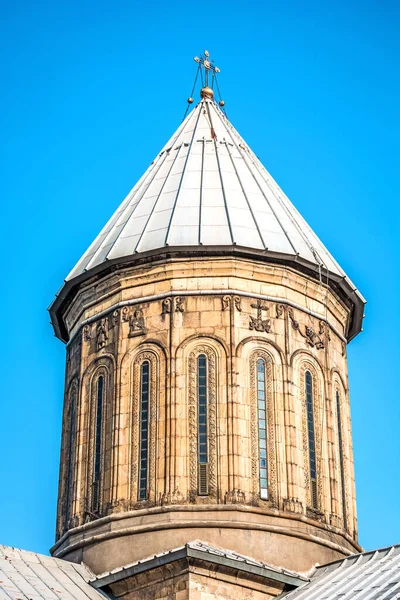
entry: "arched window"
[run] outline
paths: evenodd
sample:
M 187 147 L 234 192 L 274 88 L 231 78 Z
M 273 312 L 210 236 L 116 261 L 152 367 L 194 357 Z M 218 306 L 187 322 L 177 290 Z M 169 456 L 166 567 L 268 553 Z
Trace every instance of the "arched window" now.
M 199 474 L 198 483 L 198 491 L 199 495 L 208 495 L 208 414 L 207 363 L 207 358 L 205 354 L 200 354 L 197 358 L 197 402 L 198 408 L 197 412 L 198 416 L 198 470 Z
M 347 524 L 346 500 L 345 487 L 344 459 L 343 450 L 342 425 L 341 413 L 340 398 L 339 392 L 340 391 L 336 390 L 336 405 L 337 423 L 338 433 L 339 455 L 339 465 L 341 482 L 342 498 L 342 507 L 344 527 L 346 528 Z
M 92 494 L 92 511 L 95 515 L 100 512 L 100 491 L 102 468 L 102 444 L 104 397 L 104 378 L 102 374 L 97 378 L 96 401 L 95 429 L 94 440 L 94 460 L 93 471 Z
M 259 455 L 259 469 L 260 491 L 260 497 L 263 499 L 268 499 L 268 472 L 267 441 L 266 392 L 265 386 L 266 380 L 266 367 L 264 359 L 258 359 L 256 363 L 257 375 L 257 395 L 258 417 L 258 433 Z
M 68 464 L 67 468 L 66 491 L 65 525 L 65 530 L 67 530 L 69 526 L 69 522 L 71 515 L 71 505 L 73 478 L 73 472 L 76 428 L 75 418 L 76 404 L 76 389 L 74 387 L 70 397 L 70 417 L 68 443 Z
M 305 376 L 306 409 L 307 413 L 308 448 L 310 477 L 311 495 L 311 502 L 312 508 L 316 509 L 318 508 L 317 495 L 317 479 L 316 458 L 315 435 L 314 410 L 313 399 L 313 381 L 310 371 L 306 371 Z
M 148 457 L 149 435 L 149 424 L 150 370 L 150 362 L 147 360 L 141 364 L 140 373 L 140 430 L 139 451 L 140 455 L 139 478 L 139 491 L 138 496 L 139 500 L 146 500 L 148 496 Z

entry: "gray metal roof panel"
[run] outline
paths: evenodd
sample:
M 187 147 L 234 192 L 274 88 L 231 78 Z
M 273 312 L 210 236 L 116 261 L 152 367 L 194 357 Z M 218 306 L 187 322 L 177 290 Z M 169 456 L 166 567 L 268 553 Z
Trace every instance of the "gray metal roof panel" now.
M 94 575 L 86 566 L 76 564 L 39 554 L 6 546 L 0 545 L 0 600 L 104 600 L 104 596 L 90 586 L 88 582 Z
M 400 545 L 399 545 L 357 555 L 317 568 L 310 581 L 284 596 L 284 600 L 396 600 L 400 600 Z

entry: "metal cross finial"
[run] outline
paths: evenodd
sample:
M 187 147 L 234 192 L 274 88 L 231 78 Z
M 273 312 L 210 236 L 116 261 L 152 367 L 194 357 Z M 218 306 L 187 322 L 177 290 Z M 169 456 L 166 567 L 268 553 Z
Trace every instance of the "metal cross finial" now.
M 220 72 L 220 69 L 213 64 L 214 61 L 210 60 L 210 54 L 206 49 L 203 54 L 199 58 L 198 56 L 194 57 L 194 61 L 200 64 L 204 68 L 205 74 L 205 85 L 208 86 L 208 76 L 210 70 L 214 74 Z

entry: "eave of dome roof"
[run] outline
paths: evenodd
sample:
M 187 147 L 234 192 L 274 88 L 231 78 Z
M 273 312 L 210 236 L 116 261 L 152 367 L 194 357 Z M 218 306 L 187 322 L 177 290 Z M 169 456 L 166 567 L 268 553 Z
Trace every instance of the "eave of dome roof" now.
M 296 255 L 291 255 L 262 250 L 253 249 L 236 245 L 226 246 L 213 246 L 192 246 L 166 247 L 135 254 L 135 255 L 106 261 L 70 280 L 65 281 L 49 308 L 52 323 L 57 337 L 68 343 L 69 337 L 63 321 L 63 311 L 80 287 L 90 280 L 102 278 L 113 272 L 132 266 L 140 266 L 155 262 L 186 258 L 206 258 L 218 256 L 223 256 L 229 258 L 241 257 L 264 263 L 286 265 L 315 279 L 319 280 L 320 272 L 318 266 Z M 346 337 L 349 343 L 362 329 L 362 325 L 365 301 L 361 294 L 347 277 L 329 273 L 329 285 L 345 302 L 351 306 L 351 317 Z

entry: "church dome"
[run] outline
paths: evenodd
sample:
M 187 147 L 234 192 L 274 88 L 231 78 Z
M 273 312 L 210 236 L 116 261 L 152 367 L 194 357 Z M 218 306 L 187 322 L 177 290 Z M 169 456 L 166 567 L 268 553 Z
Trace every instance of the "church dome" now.
M 344 272 L 213 100 L 204 98 L 189 115 L 163 148 L 68 276 L 69 280 L 109 260 L 116 260 L 140 253 L 173 246 L 228 246 L 235 245 L 302 260 L 317 268 L 321 267 L 340 277 L 346 277 Z
M 67 342 L 67 351 L 56 543 L 51 550 L 54 556 L 87 564 L 98 574 L 196 540 L 295 571 L 307 571 L 313 564 L 339 559 L 361 549 L 358 545 L 348 385 L 346 343 L 360 331 L 364 299 L 230 123 L 208 90 L 206 77 L 202 98 L 170 139 L 68 277 L 50 310 L 56 335 Z M 199 61 L 211 68 L 207 53 Z
M 203 94 L 202 98 L 162 149 L 67 277 L 65 282 L 73 282 L 112 264 L 128 261 L 163 249 L 217 251 L 247 249 L 255 252 L 265 261 L 289 261 L 299 267 L 313 271 L 317 277 L 334 281 L 354 306 L 354 314 L 348 340 L 361 330 L 364 299 L 327 249 L 226 117 L 213 98 Z M 63 298 L 72 285 L 67 286 L 61 294 Z

